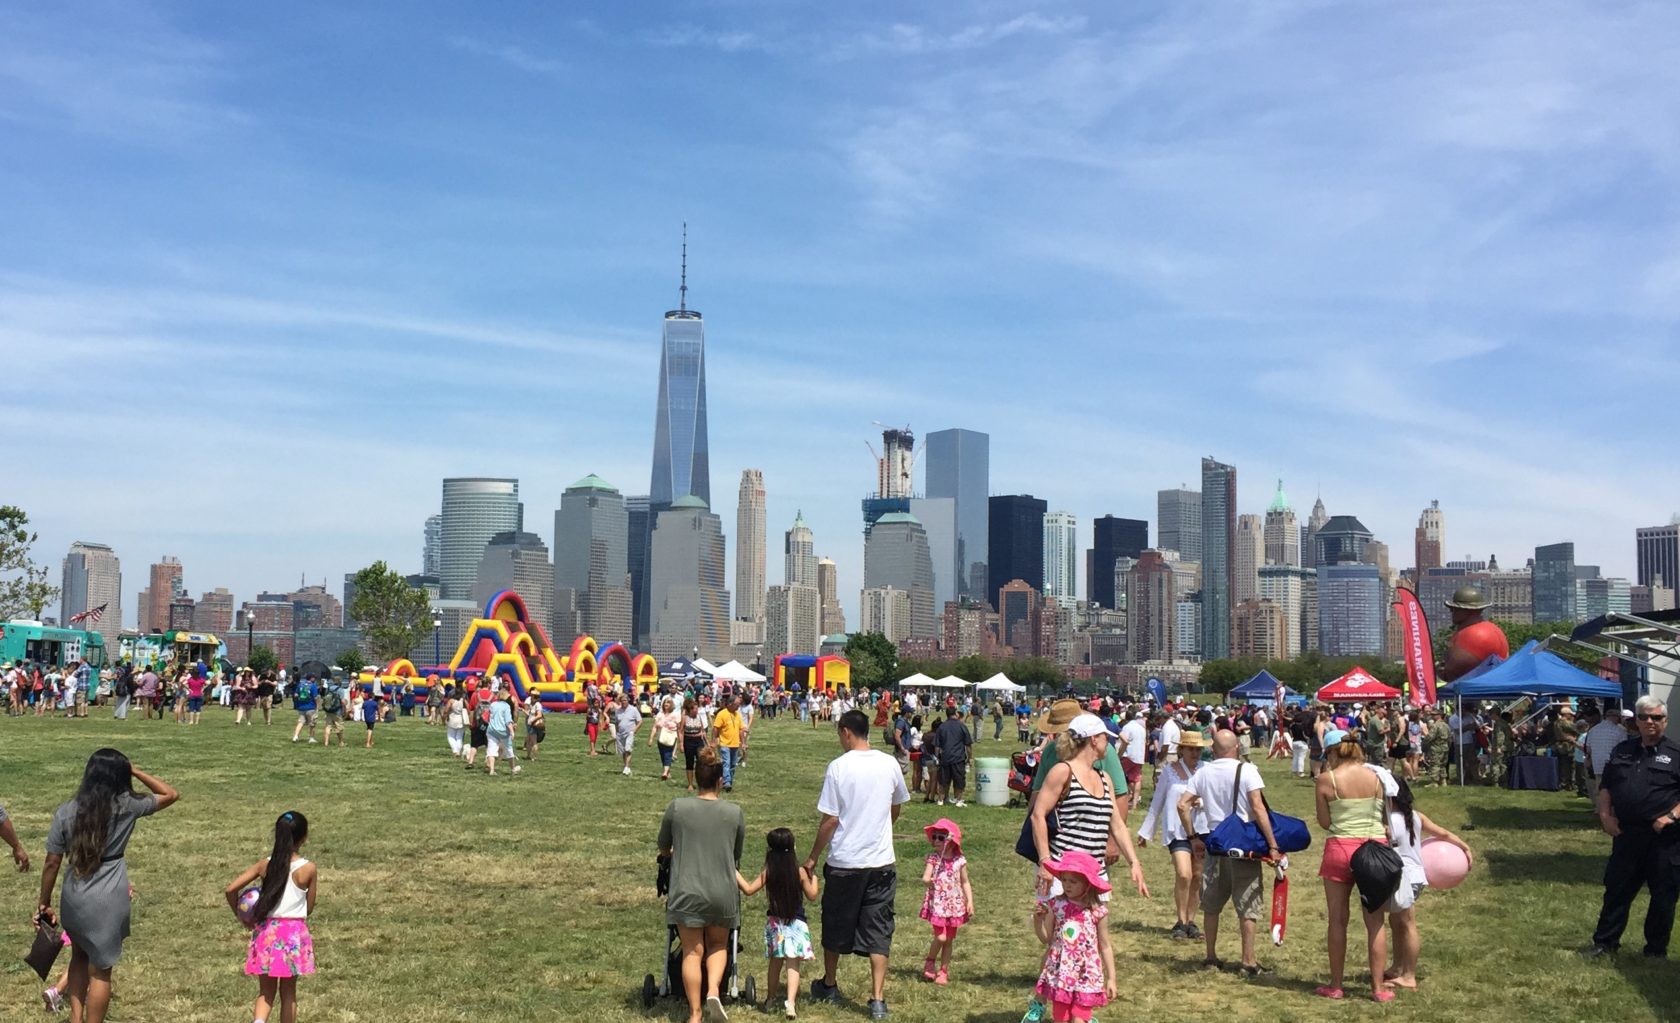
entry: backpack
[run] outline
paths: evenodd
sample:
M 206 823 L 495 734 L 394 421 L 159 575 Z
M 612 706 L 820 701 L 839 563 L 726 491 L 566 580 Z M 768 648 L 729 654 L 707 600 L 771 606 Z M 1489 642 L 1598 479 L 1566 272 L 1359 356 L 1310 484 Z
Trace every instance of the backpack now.
M 306 681 L 298 683 L 293 692 L 293 702 L 294 708 L 298 708 L 305 703 L 312 703 L 316 695 L 316 686 Z
M 323 692 L 321 700 L 321 709 L 328 714 L 334 714 L 341 713 L 343 709 L 343 702 L 341 692 L 336 688 L 328 688 Z

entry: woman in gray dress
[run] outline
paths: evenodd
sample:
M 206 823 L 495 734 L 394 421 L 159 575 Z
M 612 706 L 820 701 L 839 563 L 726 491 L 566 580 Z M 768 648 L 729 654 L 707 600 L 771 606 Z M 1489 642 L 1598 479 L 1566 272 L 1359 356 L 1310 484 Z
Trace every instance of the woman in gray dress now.
M 739 805 L 719 799 L 723 766 L 715 747 L 702 749 L 696 764 L 697 796 L 674 799 L 665 812 L 658 837 L 660 856 L 672 860 L 666 909 L 667 923 L 677 928 L 682 954 L 681 976 L 689 1006 L 689 1023 L 701 1023 L 703 1010 L 706 1023 L 721 1023 L 726 1017 L 720 997 L 720 984 L 728 959 L 729 934 L 740 925 L 740 893 L 735 879 L 744 843 L 744 816 Z M 704 1003 L 702 999 L 702 975 L 704 979 Z
M 91 755 L 76 797 L 58 807 L 51 822 L 41 884 L 38 917 L 61 924 L 73 943 L 68 988 L 72 1021 L 103 1023 L 110 1000 L 112 971 L 121 956 L 123 940 L 129 935 L 130 897 L 124 852 L 137 820 L 173 804 L 180 796 L 174 788 L 133 766 L 121 752 L 104 747 Z M 62 862 L 68 857 L 70 869 L 65 878 L 58 914 L 50 907 Z M 133 781 L 138 781 L 151 791 L 149 795 L 133 792 Z

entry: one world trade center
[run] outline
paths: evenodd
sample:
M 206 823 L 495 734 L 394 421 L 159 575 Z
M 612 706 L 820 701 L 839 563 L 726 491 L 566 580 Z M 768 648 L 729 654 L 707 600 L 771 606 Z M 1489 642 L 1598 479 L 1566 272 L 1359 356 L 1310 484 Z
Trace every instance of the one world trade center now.
M 653 510 L 668 508 L 676 499 L 692 494 L 710 504 L 704 335 L 702 313 L 686 308 L 686 229 L 685 225 L 682 279 L 678 309 L 664 313 L 652 475 L 648 502 Z

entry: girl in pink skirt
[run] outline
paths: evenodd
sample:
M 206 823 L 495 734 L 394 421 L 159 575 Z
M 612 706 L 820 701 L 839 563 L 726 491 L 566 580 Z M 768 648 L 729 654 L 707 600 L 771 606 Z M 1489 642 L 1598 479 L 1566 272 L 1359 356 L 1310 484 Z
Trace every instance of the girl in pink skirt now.
M 923 881 L 927 888 L 920 914 L 921 918 L 929 921 L 932 929 L 932 940 L 924 964 L 923 976 L 938 985 L 946 985 L 955 937 L 959 927 L 973 919 L 974 898 L 961 845 L 961 828 L 946 817 L 923 829 L 933 847 L 925 862 Z
M 1062 884 L 1063 894 L 1037 904 L 1033 921 L 1038 938 L 1049 947 L 1035 994 L 1052 1008 L 1051 1017 L 1055 1022 L 1091 1020 L 1092 1011 L 1118 995 L 1113 953 L 1106 921 L 1107 908 L 1098 897 L 1111 887 L 1101 876 L 1102 866 L 1090 854 L 1072 849 L 1059 860 L 1048 861 L 1045 865 Z
M 318 869 L 299 853 L 308 836 L 308 820 L 298 811 L 286 811 L 276 820 L 272 855 L 248 868 L 225 889 L 225 897 L 243 925 L 253 932 L 244 972 L 259 978 L 259 992 L 253 1012 L 254 1023 L 267 1023 L 278 995 L 282 1023 L 296 1023 L 296 979 L 313 973 L 315 968 L 312 940 L 305 921 L 317 901 Z M 261 888 L 254 905 L 248 911 L 240 909 L 240 892 L 260 877 Z

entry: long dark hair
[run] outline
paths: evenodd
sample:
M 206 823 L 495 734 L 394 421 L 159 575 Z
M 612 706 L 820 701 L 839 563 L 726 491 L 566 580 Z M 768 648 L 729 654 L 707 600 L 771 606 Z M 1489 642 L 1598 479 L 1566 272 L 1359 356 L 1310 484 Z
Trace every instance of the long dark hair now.
M 783 920 L 791 920 L 798 917 L 803 903 L 803 888 L 799 874 L 800 867 L 794 850 L 795 838 L 791 830 L 785 827 L 772 830 L 766 836 L 767 848 L 764 869 L 769 914 Z
M 296 850 L 308 835 L 308 821 L 301 812 L 289 810 L 277 817 L 274 830 L 274 844 L 263 879 L 260 894 L 254 909 L 254 919 L 258 922 L 265 921 L 275 909 L 283 895 L 292 871 L 291 860 Z
M 72 871 L 79 877 L 90 877 L 99 867 L 104 857 L 117 798 L 126 796 L 133 797 L 132 771 L 129 759 L 117 749 L 101 748 L 89 757 L 75 800 L 76 806 L 71 828 L 68 856 Z
M 1415 845 L 1417 841 L 1414 808 L 1414 793 L 1404 778 L 1397 778 L 1397 793 L 1390 798 L 1392 810 L 1399 813 L 1403 816 L 1410 842 Z

